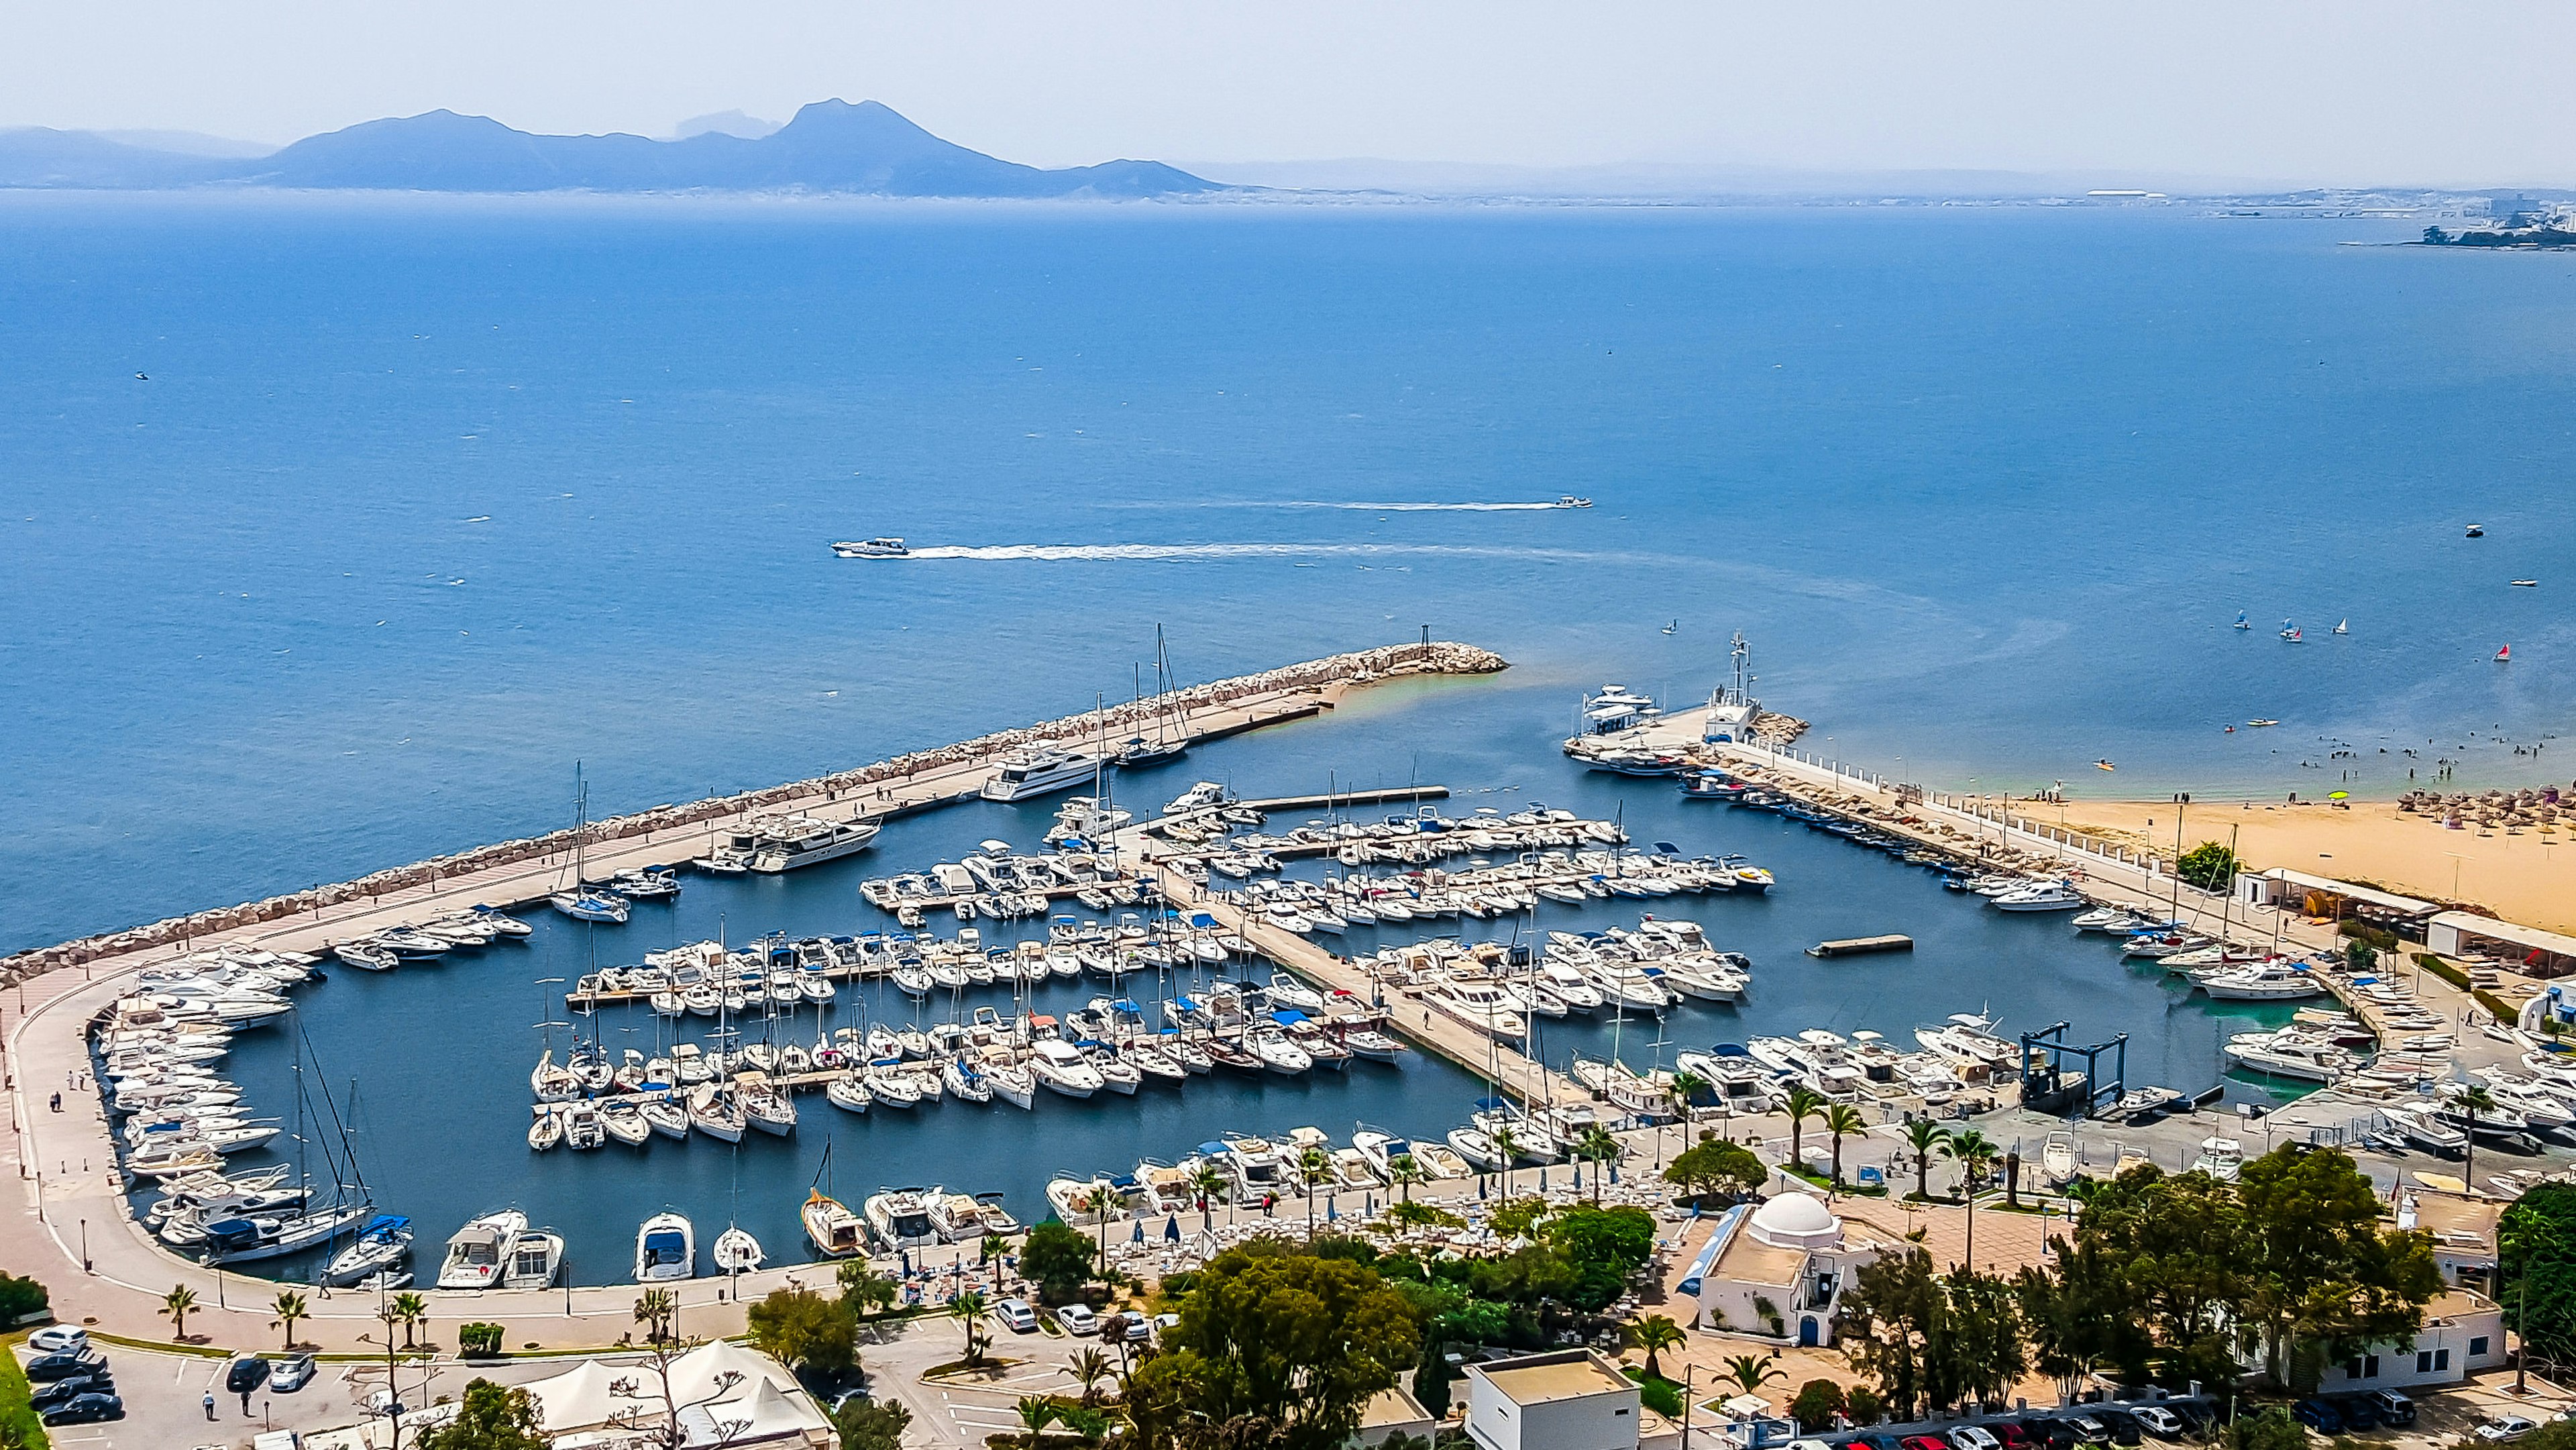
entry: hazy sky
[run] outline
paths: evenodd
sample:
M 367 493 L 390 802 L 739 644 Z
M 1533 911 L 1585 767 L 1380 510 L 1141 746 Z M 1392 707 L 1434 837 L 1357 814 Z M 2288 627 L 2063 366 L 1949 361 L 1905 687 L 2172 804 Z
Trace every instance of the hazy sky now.
M 183 129 L 274 142 L 371 118 L 446 107 L 537 130 L 666 133 L 679 118 L 732 108 L 779 120 L 816 97 L 879 98 L 952 140 L 1050 166 L 1131 155 L 1204 161 L 1363 157 L 1548 166 L 1645 161 L 1835 169 L 1986 168 L 2371 183 L 2544 183 L 2576 177 L 2565 140 L 2576 128 L 2576 3 L 2164 0 L 2153 3 L 1604 3 L 1540 5 L 1481 0 L 1130 3 L 976 0 L 885 6 L 854 0 L 613 0 L 225 0 L 0 0 L 0 125 Z

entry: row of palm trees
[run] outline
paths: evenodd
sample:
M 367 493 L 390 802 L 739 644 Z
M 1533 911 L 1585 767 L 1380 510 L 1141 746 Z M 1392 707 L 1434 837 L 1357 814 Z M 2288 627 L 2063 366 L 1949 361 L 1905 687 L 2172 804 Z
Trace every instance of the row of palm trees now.
M 414 1347 L 415 1331 L 429 1319 L 426 1299 L 418 1293 L 406 1292 L 392 1296 L 379 1310 L 377 1317 L 386 1323 L 389 1338 L 394 1327 L 402 1328 L 405 1348 Z M 269 1307 L 283 1326 L 286 1347 L 291 1350 L 296 1343 L 294 1331 L 296 1324 L 310 1317 L 309 1298 L 301 1291 L 289 1289 L 280 1291 Z M 172 1322 L 174 1339 L 186 1342 L 186 1318 L 202 1306 L 194 1290 L 181 1284 L 164 1296 L 159 1313 Z

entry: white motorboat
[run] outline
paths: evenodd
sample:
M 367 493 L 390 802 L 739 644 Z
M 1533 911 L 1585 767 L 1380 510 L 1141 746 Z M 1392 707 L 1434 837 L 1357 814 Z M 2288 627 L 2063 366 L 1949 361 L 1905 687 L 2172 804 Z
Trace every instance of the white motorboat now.
M 665 1211 L 643 1221 L 637 1237 L 634 1264 L 634 1279 L 640 1283 L 686 1280 L 695 1276 L 694 1231 L 689 1219 L 675 1212 Z
M 2076 1158 L 2071 1134 L 2062 1132 L 2049 1134 L 2043 1147 L 2042 1164 L 2044 1178 L 2047 1183 L 2061 1185 L 2070 1182 L 2076 1175 Z
M 441 1289 L 487 1289 L 495 1286 L 505 1266 L 505 1253 L 529 1224 L 526 1215 L 513 1207 L 470 1219 L 448 1242 L 435 1285 Z
M 2193 979 L 2209 997 L 2219 1000 L 2295 1000 L 2322 995 L 2325 990 L 2312 975 L 2301 969 L 2265 963 L 2194 974 Z
M 1499 1171 L 1507 1166 L 1498 1145 L 1482 1130 L 1470 1127 L 1460 1127 L 1446 1134 L 1447 1146 L 1480 1172 Z
M 1101 1074 L 1074 1045 L 1060 1040 L 1038 1042 L 1026 1064 L 1041 1085 L 1061 1095 L 1079 1099 L 1090 1097 L 1107 1085 Z
M 800 1214 L 807 1236 L 817 1252 L 825 1258 L 851 1257 L 866 1252 L 866 1221 L 838 1200 L 812 1188 Z
M 1064 790 L 1093 777 L 1097 763 L 1086 757 L 1054 748 L 1033 748 L 1014 751 L 1006 756 L 997 774 L 982 785 L 979 792 L 983 799 L 1002 802 L 1026 800 Z
M 731 1274 L 755 1271 L 761 1267 L 764 1257 L 763 1251 L 754 1235 L 736 1225 L 719 1234 L 711 1247 L 711 1258 L 720 1271 Z
M 882 1191 L 864 1200 L 863 1214 L 870 1230 L 884 1249 L 892 1251 L 933 1246 L 940 1242 L 940 1236 L 931 1219 L 928 1189 L 908 1188 Z
M 1284 1033 L 1273 1029 L 1251 1033 L 1244 1044 L 1259 1060 L 1267 1072 L 1284 1075 L 1296 1075 L 1310 1070 L 1314 1064 L 1313 1056 L 1289 1040 Z
M 515 1290 L 550 1288 L 560 1271 L 565 1243 L 563 1235 L 548 1229 L 530 1229 L 519 1234 L 510 1248 L 500 1287 Z
M 564 1143 L 570 1148 L 585 1151 L 599 1147 L 606 1141 L 607 1132 L 598 1110 L 586 1101 L 563 1107 L 559 1113 L 562 1122 Z
M 904 558 L 911 552 L 902 537 L 881 536 L 862 540 L 834 542 L 831 547 L 836 556 L 849 559 Z
M 2048 912 L 2081 910 L 2090 904 L 2070 884 L 2060 881 L 2022 888 L 1991 898 L 1991 904 L 2000 910 L 2016 912 Z
M 1489 984 L 1471 981 L 1452 981 L 1433 987 L 1421 997 L 1428 1007 L 1489 1036 L 1516 1039 L 1527 1037 L 1527 1020 L 1509 1005 L 1497 988 Z
M 1028 1067 L 1015 1063 L 996 1061 L 985 1066 L 984 1074 L 996 1098 L 1022 1109 L 1032 1109 L 1038 1084 L 1036 1076 Z
M 870 847 L 881 831 L 875 823 L 857 820 L 833 823 L 812 816 L 771 816 L 755 822 L 755 835 L 747 864 L 751 872 L 774 874 L 845 857 Z
M 2212 1136 L 2202 1140 L 2200 1152 L 2188 1171 L 2204 1172 L 2219 1182 L 2235 1182 L 2241 1170 L 2243 1158 L 2242 1144 L 2231 1138 Z
M 2289 1028 L 2278 1031 L 2241 1033 L 2232 1037 L 2221 1049 L 2225 1057 L 2243 1068 L 2268 1075 L 2323 1083 L 2333 1081 L 2355 1066 L 2353 1055 L 2340 1048 Z
M 1221 807 L 1232 803 L 1236 798 L 1223 784 L 1201 781 L 1167 804 L 1165 814 L 1169 816 L 1179 816 L 1202 810 Z
M 690 1115 L 684 1105 L 667 1096 L 646 1100 L 638 1110 L 652 1130 L 664 1136 L 685 1140 L 691 1131 Z

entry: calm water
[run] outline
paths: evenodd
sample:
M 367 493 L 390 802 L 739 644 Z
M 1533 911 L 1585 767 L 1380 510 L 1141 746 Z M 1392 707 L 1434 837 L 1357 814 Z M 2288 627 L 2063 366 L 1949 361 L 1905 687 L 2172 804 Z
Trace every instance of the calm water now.
M 2048 211 L 1534 212 L 110 198 L 0 196 L 0 545 L 0 681 L 10 829 L 0 832 L 0 951 L 273 892 L 566 822 L 576 759 L 604 812 L 802 776 L 1123 695 L 1161 622 L 1186 680 L 1434 631 L 1496 647 L 1517 663 L 1502 679 L 1379 692 L 1339 719 L 1224 743 L 1162 783 L 1220 774 L 1251 793 L 1422 779 L 1602 812 L 1624 801 L 1639 837 L 1752 852 L 1782 871 L 1777 897 L 1687 907 L 1760 968 L 1752 1005 L 1674 1018 L 1675 1043 L 1817 1024 L 1890 1030 L 1989 1002 L 2011 1023 L 2138 1033 L 2135 1076 L 2206 1083 L 2222 1022 L 2050 924 L 1992 920 L 1905 867 L 1762 816 L 1729 816 L 1567 772 L 1552 751 L 1580 687 L 1610 679 L 1693 700 L 1744 630 L 1769 703 L 1813 719 L 1818 747 L 1932 785 L 2254 793 L 2403 787 L 2409 748 L 2464 758 L 2464 780 L 2567 778 L 2576 767 L 2514 753 L 2566 717 L 2575 629 L 2552 565 L 2576 523 L 2558 474 L 2576 381 L 2576 262 L 2340 245 L 2405 236 L 2404 225 Z M 866 862 L 777 882 L 707 884 L 596 939 L 553 924 L 532 944 L 377 980 L 343 972 L 308 998 L 328 1077 L 352 1079 L 383 1198 L 438 1230 L 503 1198 L 567 1229 L 586 1278 L 612 1274 L 643 1200 L 727 1217 L 733 1155 L 657 1145 L 642 1176 L 616 1152 L 516 1166 L 543 978 L 695 935 L 858 926 L 855 878 L 1039 833 L 1029 814 L 976 809 L 900 825 Z M 1043 1135 L 1002 1114 L 961 1160 L 964 1109 L 838 1129 L 840 1187 L 979 1177 L 1017 1198 L 1050 1171 L 1177 1155 L 1215 1127 L 1444 1127 L 1474 1086 L 1418 1063 L 1337 1083 L 1052 1109 Z M 833 1111 L 817 1103 L 794 1141 L 743 1150 L 742 1217 L 779 1253 Z M 1912 932 L 1914 957 L 1821 965 L 1796 953 L 1822 935 Z M 835 561 L 826 540 L 884 532 L 965 555 L 893 564 Z M 1582 512 L 1370 507 L 1543 499 L 1568 491 L 1599 500 Z M 245 1076 L 282 1085 L 283 1042 L 243 1049 Z M 650 1021 L 608 1019 L 610 1041 L 650 1041 Z

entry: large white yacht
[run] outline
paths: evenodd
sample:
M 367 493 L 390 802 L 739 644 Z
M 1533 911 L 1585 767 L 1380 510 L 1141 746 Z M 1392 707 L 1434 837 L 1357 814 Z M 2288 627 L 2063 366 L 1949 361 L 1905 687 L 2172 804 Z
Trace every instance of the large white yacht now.
M 1032 799 L 1074 786 L 1092 777 L 1097 769 L 1093 760 L 1051 747 L 1015 751 L 1006 757 L 999 773 L 981 787 L 980 795 L 989 800 L 1008 802 Z
M 750 871 L 774 874 L 847 856 L 869 847 L 880 833 L 880 826 L 866 821 L 830 822 L 813 816 L 767 816 L 754 821 L 752 831 L 735 837 L 731 847 L 745 857 Z

